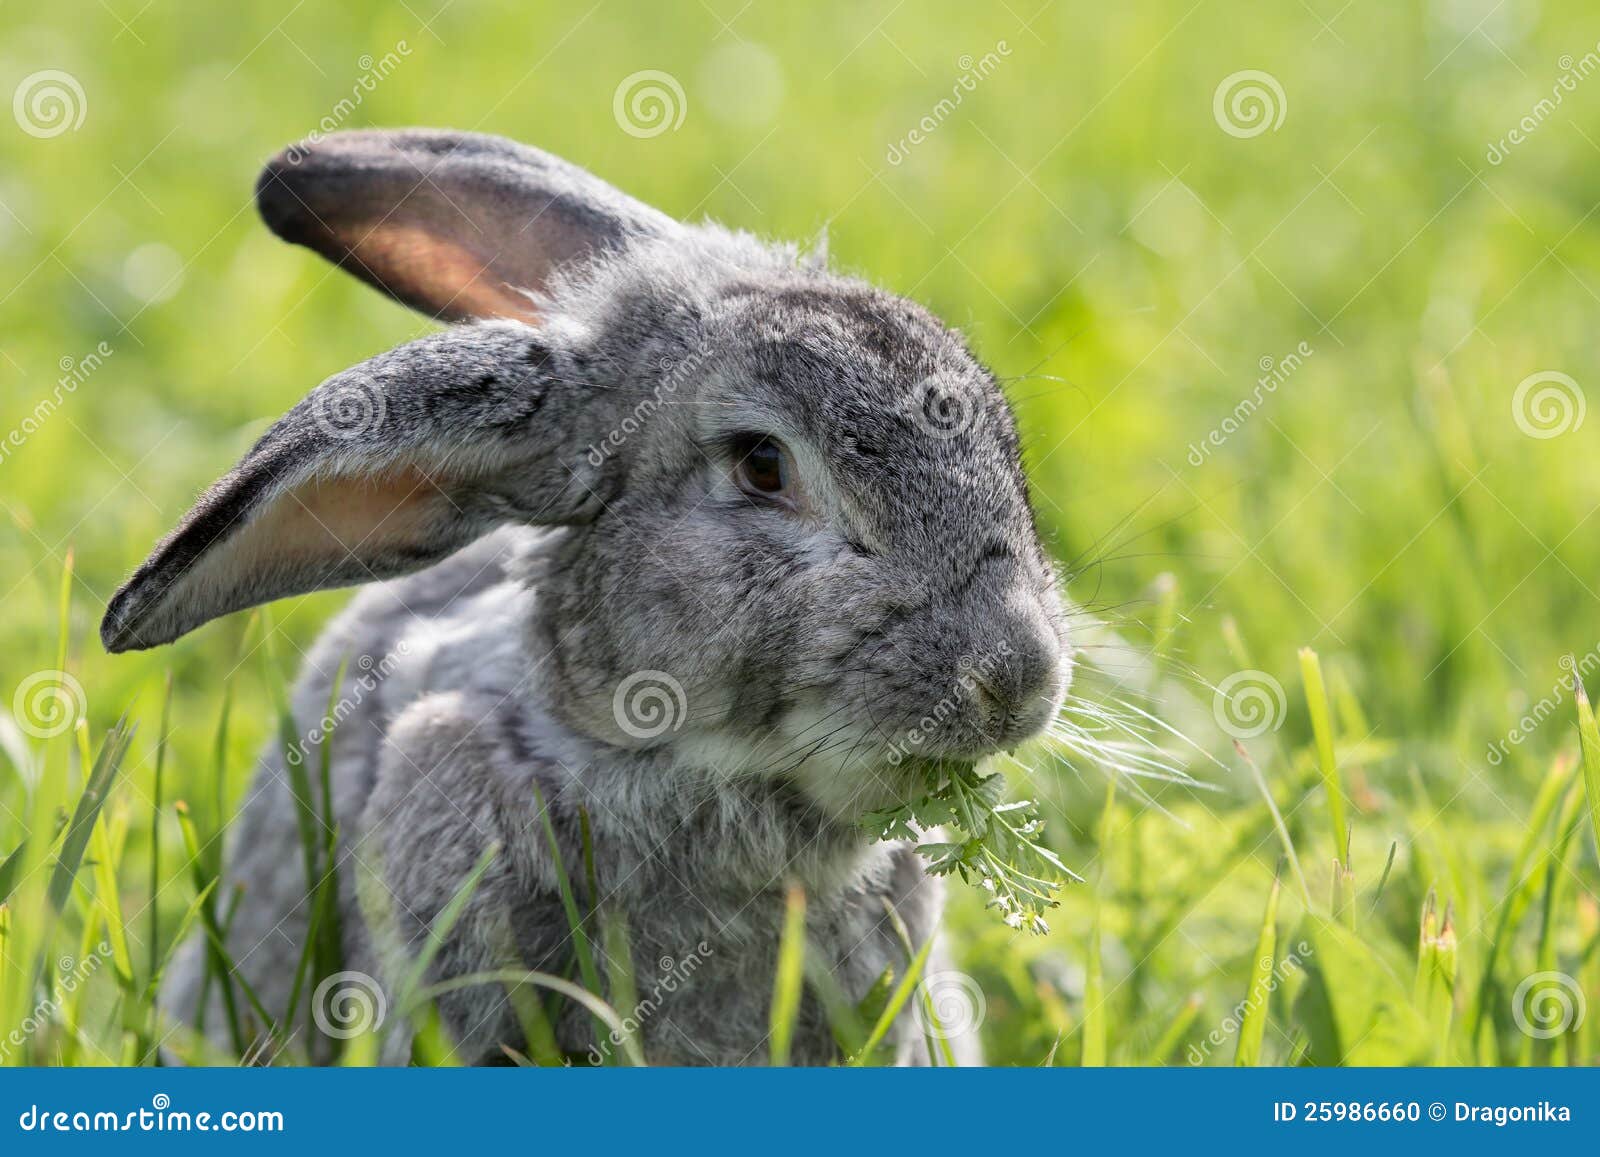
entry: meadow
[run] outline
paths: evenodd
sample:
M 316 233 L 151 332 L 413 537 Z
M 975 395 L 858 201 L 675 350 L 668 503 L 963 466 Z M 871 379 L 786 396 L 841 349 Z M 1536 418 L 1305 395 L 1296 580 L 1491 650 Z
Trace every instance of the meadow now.
M 249 203 L 260 162 L 315 129 L 424 124 L 502 133 L 574 160 L 670 214 L 827 244 L 835 264 L 923 302 L 961 329 L 1005 383 L 1020 417 L 1041 528 L 1080 609 L 1081 665 L 1069 716 L 1097 742 L 1036 744 L 1004 767 L 1016 795 L 1039 800 L 1048 845 L 1074 873 L 1042 936 L 1009 927 L 957 883 L 949 919 L 957 975 L 898 977 L 890 995 L 977 1024 L 995 1064 L 1593 1064 L 1600 1060 L 1600 733 L 1581 744 L 1579 687 L 1600 677 L 1600 481 L 1586 409 L 1600 292 L 1600 20 L 1579 0 L 1417 0 L 1381 5 L 1152 2 L 1086 8 L 1056 0 L 962 3 L 499 3 L 486 0 L 201 6 L 72 0 L 0 13 L 0 266 L 0 1064 L 153 1064 L 167 1034 L 150 994 L 177 938 L 221 926 L 235 902 L 217 852 L 262 745 L 280 733 L 282 689 L 343 592 L 298 599 L 216 623 L 168 649 L 107 657 L 95 631 L 109 595 L 202 489 L 309 387 L 432 325 L 268 234 Z M 775 978 L 775 1059 L 799 976 Z M 420 1059 L 449 1061 L 448 1041 L 423 1039 Z

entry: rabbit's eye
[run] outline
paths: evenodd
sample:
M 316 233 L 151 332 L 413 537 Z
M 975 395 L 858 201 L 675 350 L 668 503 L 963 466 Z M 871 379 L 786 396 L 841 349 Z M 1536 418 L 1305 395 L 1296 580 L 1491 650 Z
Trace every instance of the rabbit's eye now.
M 783 496 L 791 486 L 792 466 L 786 451 L 775 439 L 758 436 L 739 448 L 739 456 L 735 469 L 736 480 L 741 489 L 754 496 L 773 498 Z

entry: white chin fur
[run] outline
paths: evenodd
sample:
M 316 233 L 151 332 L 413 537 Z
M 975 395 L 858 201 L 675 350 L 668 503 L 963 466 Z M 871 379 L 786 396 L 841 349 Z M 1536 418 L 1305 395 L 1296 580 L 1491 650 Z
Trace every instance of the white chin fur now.
M 716 735 L 681 735 L 674 743 L 674 762 L 684 768 L 711 772 L 715 778 L 729 782 L 752 778 L 783 778 L 792 782 L 830 817 L 853 824 L 868 810 L 904 801 L 907 788 L 905 773 L 889 763 L 887 744 L 856 722 L 839 722 L 839 715 L 813 709 L 791 712 L 766 739 L 755 740 Z

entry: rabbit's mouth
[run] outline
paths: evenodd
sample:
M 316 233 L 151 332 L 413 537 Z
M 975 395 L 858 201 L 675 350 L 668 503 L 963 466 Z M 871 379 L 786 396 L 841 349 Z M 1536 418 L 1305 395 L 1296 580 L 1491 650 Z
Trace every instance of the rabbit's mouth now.
M 961 663 L 956 676 L 942 696 L 904 712 L 894 728 L 879 727 L 888 740 L 882 761 L 894 767 L 904 762 L 974 762 L 1010 749 L 1044 732 L 1059 713 L 1071 679 L 1072 665 L 1067 647 L 1053 644 L 1028 650 L 1008 648 L 991 656 Z
M 897 806 L 922 793 L 931 775 L 977 764 L 1045 732 L 1059 714 L 1073 672 L 1069 646 L 1059 632 L 1019 630 L 986 648 L 970 647 L 944 669 L 952 673 L 937 681 L 904 660 L 905 650 L 884 645 L 869 656 L 867 681 L 854 687 L 854 711 L 831 697 L 788 712 L 779 727 L 785 754 L 803 754 L 773 768 L 835 817 L 857 819 L 868 810 Z
M 1002 751 L 1008 751 L 1043 731 L 1059 712 L 1070 677 L 1070 668 L 1063 662 L 1059 671 L 1051 674 L 1041 687 L 1016 696 L 991 680 L 974 676 L 971 695 L 978 720 L 973 727 L 981 741 L 972 751 L 951 753 L 959 756 L 965 754 L 975 759 Z
M 784 777 L 825 812 L 843 822 L 855 825 L 866 812 L 900 805 L 921 793 L 931 773 L 941 767 L 949 769 L 958 763 L 975 764 L 977 759 L 962 761 L 919 758 L 856 760 L 852 766 L 840 766 L 825 760 L 810 760 L 785 770 Z
M 974 767 L 988 757 L 1010 750 L 1045 732 L 1059 712 L 1070 678 L 1070 667 L 1063 663 L 1057 675 L 1045 686 L 1018 702 L 989 685 L 977 684 L 954 714 L 937 707 L 891 731 L 879 725 L 864 729 L 850 742 L 820 751 L 781 770 L 783 775 L 831 814 L 853 820 L 870 810 L 898 805 L 919 794 L 932 777 Z

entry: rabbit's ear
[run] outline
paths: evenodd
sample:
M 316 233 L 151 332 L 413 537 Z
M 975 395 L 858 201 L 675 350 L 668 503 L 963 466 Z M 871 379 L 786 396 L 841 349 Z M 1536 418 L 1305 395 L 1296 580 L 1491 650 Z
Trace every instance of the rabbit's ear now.
M 640 235 L 666 236 L 680 227 L 672 219 L 628 197 L 582 169 L 548 154 L 498 137 L 432 130 L 344 131 L 286 149 L 266 165 L 255 189 L 259 211 L 270 228 L 285 240 L 310 247 L 403 302 L 432 316 L 452 320 L 491 317 L 535 318 L 535 307 L 524 291 L 541 291 L 556 267 Z
M 583 445 L 593 395 L 561 381 L 554 354 L 523 324 L 500 322 L 447 330 L 390 351 L 324 382 L 269 430 L 235 468 L 211 487 L 110 602 L 100 631 L 107 650 L 115 652 L 161 645 L 220 615 L 292 594 L 392 577 L 428 566 L 504 522 L 539 524 L 582 522 L 594 517 L 598 504 L 571 445 Z

